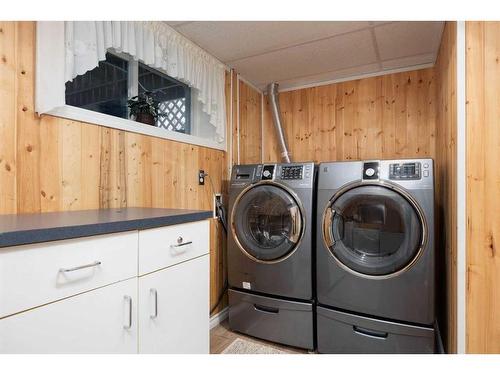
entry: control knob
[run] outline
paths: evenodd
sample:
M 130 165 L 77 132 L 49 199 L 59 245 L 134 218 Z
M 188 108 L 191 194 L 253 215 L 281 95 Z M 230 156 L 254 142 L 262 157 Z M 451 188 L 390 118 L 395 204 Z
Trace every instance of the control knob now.
M 368 177 L 372 177 L 375 173 L 375 170 L 373 168 L 370 168 L 366 169 L 365 173 Z

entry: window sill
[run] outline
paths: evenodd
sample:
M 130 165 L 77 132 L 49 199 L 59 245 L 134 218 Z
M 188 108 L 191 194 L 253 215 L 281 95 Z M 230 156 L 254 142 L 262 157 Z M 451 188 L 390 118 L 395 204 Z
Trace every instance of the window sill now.
M 150 125 L 143 124 L 130 120 L 104 114 L 68 105 L 64 105 L 53 109 L 46 113 L 53 116 L 64 118 L 117 129 L 175 141 L 214 149 L 225 151 L 225 142 L 219 143 L 212 140 L 199 137 L 158 128 Z

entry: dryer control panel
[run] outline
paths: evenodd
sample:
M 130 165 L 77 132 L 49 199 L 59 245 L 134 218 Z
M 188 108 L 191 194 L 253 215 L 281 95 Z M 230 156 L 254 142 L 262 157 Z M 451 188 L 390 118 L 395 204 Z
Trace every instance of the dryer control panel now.
M 300 165 L 296 166 L 283 166 L 281 169 L 281 179 L 284 180 L 299 180 L 303 179 L 303 174 L 304 166 Z
M 417 180 L 421 179 L 421 164 L 418 162 L 413 162 L 409 163 L 398 163 L 390 164 L 389 169 L 389 179 L 394 180 Z

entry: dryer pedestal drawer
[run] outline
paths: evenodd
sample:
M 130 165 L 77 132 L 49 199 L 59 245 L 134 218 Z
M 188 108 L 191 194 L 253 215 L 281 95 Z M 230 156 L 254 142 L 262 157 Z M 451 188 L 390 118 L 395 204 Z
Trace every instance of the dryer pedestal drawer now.
M 337 311 L 317 306 L 317 330 L 318 352 L 322 353 L 365 354 L 377 353 L 398 354 L 430 354 L 434 353 L 434 346 L 435 334 L 434 329 L 390 322 Z
M 313 329 L 313 308 L 312 303 L 295 302 L 276 298 L 265 297 L 229 289 L 229 326 L 233 330 L 259 338 L 292 346 L 314 350 Z

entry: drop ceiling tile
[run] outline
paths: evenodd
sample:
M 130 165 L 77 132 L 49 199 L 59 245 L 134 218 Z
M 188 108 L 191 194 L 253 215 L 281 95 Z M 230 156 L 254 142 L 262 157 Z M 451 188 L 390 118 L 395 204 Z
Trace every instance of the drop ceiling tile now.
M 355 21 L 351 22 L 345 21 L 269 21 L 201 21 L 182 24 L 173 27 L 178 31 L 226 63 L 238 59 L 272 51 L 311 41 L 362 29 L 370 26 L 369 21 Z
M 259 85 L 271 82 L 293 79 L 375 63 L 377 59 L 370 31 L 364 30 L 302 45 L 272 52 L 235 61 L 229 64 L 247 79 Z
M 437 51 L 440 43 L 444 22 L 422 22 L 414 21 L 412 22 L 396 22 L 375 27 L 374 29 L 377 43 L 380 54 L 381 60 L 386 60 L 423 54 Z
M 389 60 L 382 61 L 382 67 L 384 70 L 401 68 L 426 64 L 431 64 L 435 63 L 436 53 L 432 52 L 433 53 L 429 53 L 418 55 L 401 58 Z
M 280 90 L 307 85 L 316 85 L 325 82 L 329 82 L 343 79 L 349 77 L 353 77 L 380 72 L 380 66 L 377 62 L 372 64 L 364 65 L 341 70 L 312 75 L 295 79 L 284 80 L 279 82 Z M 262 84 L 258 88 L 265 89 L 266 85 Z

